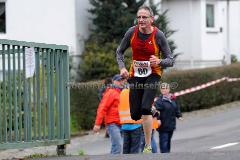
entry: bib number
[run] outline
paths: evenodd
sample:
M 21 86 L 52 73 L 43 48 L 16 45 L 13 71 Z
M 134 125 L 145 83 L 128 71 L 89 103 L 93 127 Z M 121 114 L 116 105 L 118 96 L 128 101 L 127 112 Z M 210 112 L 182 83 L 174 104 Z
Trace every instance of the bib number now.
M 152 72 L 151 65 L 150 67 L 150 62 L 148 61 L 133 61 L 134 72 L 134 76 L 137 77 L 145 77 L 149 76 Z

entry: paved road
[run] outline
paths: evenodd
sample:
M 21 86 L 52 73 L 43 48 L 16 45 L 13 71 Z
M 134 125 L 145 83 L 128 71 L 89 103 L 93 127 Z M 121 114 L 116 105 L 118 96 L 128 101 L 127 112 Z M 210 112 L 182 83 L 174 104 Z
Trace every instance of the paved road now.
M 194 112 L 188 115 L 185 119 L 185 123 L 178 123 L 178 130 L 174 133 L 176 133 L 173 138 L 173 152 L 184 152 L 189 151 L 198 152 L 207 151 L 211 150 L 211 148 L 231 143 L 237 143 L 237 144 L 229 147 L 225 147 L 217 150 L 240 150 L 240 143 L 239 145 L 240 139 L 240 105 L 235 106 L 230 104 L 220 108 L 216 108 L 211 110 L 207 110 L 198 112 Z
M 232 143 L 240 143 L 240 102 L 236 102 L 211 109 L 207 110 L 196 111 L 184 114 L 184 121 L 177 121 L 177 129 L 174 134 L 172 144 L 172 152 L 207 152 L 212 150 L 211 148 L 222 145 Z M 89 135 L 78 139 L 73 139 L 72 141 L 75 146 L 68 147 L 68 153 L 75 153 L 80 150 L 83 150 L 85 154 L 91 155 L 102 154 L 106 154 L 110 152 L 109 140 L 103 137 L 103 133 L 98 135 Z M 220 151 L 229 150 L 240 150 L 240 144 L 236 144 L 236 145 L 219 149 L 215 149 Z M 158 142 L 158 133 L 155 133 L 156 139 Z M 75 143 L 76 141 L 80 141 L 80 143 Z
M 238 151 L 227 151 L 229 152 L 224 151 L 218 152 L 220 151 L 217 152 L 203 152 L 193 153 L 189 152 L 185 153 L 180 153 L 160 154 L 145 154 L 125 155 L 101 155 L 95 156 L 97 155 L 83 156 L 60 157 L 50 158 L 44 158 L 40 160 L 238 160 L 240 159 L 240 155 Z
M 240 110 L 240 102 L 233 102 L 235 103 L 228 104 L 208 110 L 204 110 L 187 113 L 184 114 L 185 121 L 178 121 L 177 125 L 177 129 L 173 136 L 172 147 L 172 153 L 167 155 L 161 154 L 152 155 L 147 158 L 143 155 L 131 155 L 128 159 L 130 160 L 135 158 L 140 159 L 144 158 L 149 159 L 165 158 L 169 160 L 173 159 L 194 160 L 203 160 L 207 159 L 212 160 L 218 159 L 231 160 L 239 160 L 240 158 Z M 99 134 L 91 134 L 86 136 L 73 138 L 67 148 L 67 155 L 78 155 L 81 150 L 86 155 L 104 155 L 99 157 L 94 156 L 82 157 L 71 157 L 66 159 L 84 159 L 89 160 L 114 159 L 114 157 L 107 155 L 107 159 L 104 154 L 109 154 L 110 148 L 109 143 L 110 145 L 109 139 L 105 138 L 103 132 Z M 51 155 L 57 153 L 55 152 L 56 146 L 44 147 L 21 150 L 11 150 L 0 152 L 0 159 L 18 157 L 22 157 L 30 154 L 41 153 Z M 115 157 L 115 160 L 120 159 L 126 159 L 125 154 L 118 157 Z M 156 135 L 157 142 L 158 141 L 157 134 Z M 215 147 L 215 149 L 211 148 Z

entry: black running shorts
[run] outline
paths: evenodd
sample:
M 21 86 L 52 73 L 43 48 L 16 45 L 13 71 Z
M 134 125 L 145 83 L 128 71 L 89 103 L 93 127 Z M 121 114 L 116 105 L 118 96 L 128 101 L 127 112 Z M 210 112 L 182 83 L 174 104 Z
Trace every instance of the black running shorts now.
M 137 120 L 141 119 L 142 115 L 151 115 L 151 107 L 153 103 L 154 99 L 156 95 L 157 89 L 159 88 L 160 78 L 161 78 L 159 75 L 155 74 L 151 74 L 150 76 L 146 77 L 131 77 L 129 80 L 130 91 L 129 95 L 130 107 L 131 117 L 133 120 Z

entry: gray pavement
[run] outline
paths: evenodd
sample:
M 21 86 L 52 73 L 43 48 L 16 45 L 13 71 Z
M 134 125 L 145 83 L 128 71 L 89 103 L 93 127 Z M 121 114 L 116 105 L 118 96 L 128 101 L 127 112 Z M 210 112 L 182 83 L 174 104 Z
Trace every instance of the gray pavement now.
M 220 107 L 214 108 L 207 110 L 197 111 L 189 113 L 189 115 L 185 115 L 185 120 L 183 123 L 179 122 L 175 133 L 173 137 L 172 150 L 174 152 L 184 152 L 188 151 L 197 152 L 209 151 L 213 147 L 230 143 L 240 142 L 240 136 L 239 138 L 240 132 L 240 105 L 237 103 L 230 103 L 232 104 L 227 104 Z M 237 145 L 223 148 L 218 150 L 240 150 L 240 144 Z
M 192 152 L 180 153 L 160 154 L 145 154 L 125 155 L 103 155 L 93 156 L 95 155 L 87 156 L 74 156 L 62 157 L 44 158 L 40 159 L 43 160 L 238 160 L 240 159 L 240 155 L 239 151 L 227 151 L 229 152 L 223 151 L 220 151 L 216 152 L 198 152 L 196 153 Z
M 214 157 L 225 157 L 226 160 L 230 160 L 232 159 L 239 160 L 240 150 L 240 144 L 215 150 L 210 149 L 217 146 L 235 142 L 240 142 L 240 101 L 239 101 L 212 108 L 212 109 L 196 111 L 183 114 L 185 119 L 177 122 L 177 129 L 173 135 L 172 148 L 172 154 L 160 154 L 152 155 L 147 158 L 143 155 L 129 155 L 127 159 L 140 159 L 145 157 L 146 159 L 157 158 L 178 159 L 182 159 L 187 160 L 191 157 L 191 160 L 203 160 L 211 158 L 215 160 Z M 67 147 L 67 155 L 77 155 L 81 152 L 90 156 L 78 157 L 67 157 L 64 159 L 86 159 L 86 160 L 102 158 L 103 159 L 125 159 L 126 155 L 113 156 L 109 155 L 105 156 L 110 152 L 110 143 L 108 138 L 104 138 L 104 130 L 98 134 L 90 134 L 85 136 L 72 138 L 71 143 Z M 20 150 L 16 149 L 0 151 L 0 159 L 21 158 L 28 155 L 37 154 L 56 155 L 56 146 L 50 146 L 48 147 L 40 147 Z M 158 141 L 157 133 L 156 135 L 156 140 Z M 101 156 L 93 156 L 95 155 L 103 155 Z M 61 159 L 58 157 L 54 159 Z M 229 156 L 228 158 L 224 156 Z

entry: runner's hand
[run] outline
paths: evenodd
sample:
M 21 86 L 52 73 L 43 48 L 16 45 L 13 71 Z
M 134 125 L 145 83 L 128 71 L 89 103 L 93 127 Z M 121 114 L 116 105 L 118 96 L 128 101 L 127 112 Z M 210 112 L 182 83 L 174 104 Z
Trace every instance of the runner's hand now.
M 155 66 L 160 64 L 161 61 L 162 60 L 153 55 L 151 55 L 150 60 L 149 58 L 150 64 L 151 66 Z
M 120 71 L 120 74 L 122 77 L 127 79 L 129 77 L 129 73 L 126 68 L 122 68 Z

